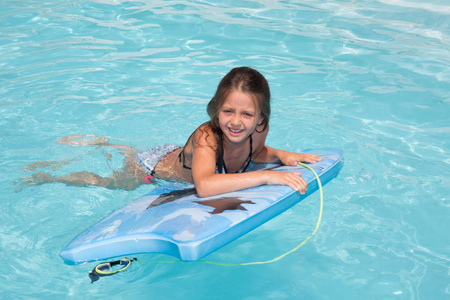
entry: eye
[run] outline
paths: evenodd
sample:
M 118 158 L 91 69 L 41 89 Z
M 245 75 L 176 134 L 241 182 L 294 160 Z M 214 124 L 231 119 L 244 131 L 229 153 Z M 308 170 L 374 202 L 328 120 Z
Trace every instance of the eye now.
M 244 112 L 243 114 L 244 116 L 249 118 L 254 117 L 254 114 L 253 114 L 249 112 Z

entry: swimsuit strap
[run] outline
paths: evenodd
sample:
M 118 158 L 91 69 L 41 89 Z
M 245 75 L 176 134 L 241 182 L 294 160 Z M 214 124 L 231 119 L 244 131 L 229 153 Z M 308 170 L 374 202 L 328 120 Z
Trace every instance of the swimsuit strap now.
M 246 160 L 242 166 L 236 173 L 244 173 L 250 164 L 252 155 L 252 135 L 249 136 L 250 140 L 250 150 L 248 158 Z M 223 173 L 224 170 L 226 174 L 227 173 L 228 173 L 223 156 L 223 150 L 219 157 L 217 165 L 218 171 L 219 173 Z
M 192 170 L 192 168 L 187 166 L 185 163 L 185 158 L 184 147 L 181 152 L 179 154 L 179 162 L 182 163 L 182 167 L 189 170 Z

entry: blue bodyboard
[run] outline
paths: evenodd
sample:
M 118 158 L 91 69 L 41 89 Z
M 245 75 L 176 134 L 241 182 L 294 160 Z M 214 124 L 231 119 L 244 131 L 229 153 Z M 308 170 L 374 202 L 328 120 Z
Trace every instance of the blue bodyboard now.
M 138 253 L 161 253 L 174 256 L 184 261 L 195 261 L 207 255 L 247 233 L 288 209 L 318 189 L 317 180 L 311 171 L 301 166 L 290 166 L 259 164 L 251 164 L 249 172 L 268 169 L 285 172 L 301 172 L 308 185 L 307 194 L 301 195 L 287 186 L 275 185 L 265 185 L 211 197 L 201 198 L 197 196 L 193 185 L 172 183 L 156 188 L 149 193 L 118 210 L 80 234 L 61 251 L 60 255 L 67 264 L 76 264 Z M 322 161 L 309 165 L 318 174 L 323 185 L 336 176 L 343 166 L 343 151 L 336 149 L 328 148 L 326 149 L 306 150 L 302 153 L 313 153 L 322 157 Z

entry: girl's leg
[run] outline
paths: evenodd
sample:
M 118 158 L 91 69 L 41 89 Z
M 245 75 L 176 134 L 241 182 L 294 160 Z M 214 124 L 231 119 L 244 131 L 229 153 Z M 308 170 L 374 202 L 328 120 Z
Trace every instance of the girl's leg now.
M 67 144 L 73 146 L 87 146 L 91 145 L 98 146 L 103 146 L 112 147 L 118 149 L 125 157 L 125 159 L 130 158 L 134 159 L 136 152 L 133 147 L 119 144 L 113 144 L 109 143 L 109 140 L 105 137 L 99 137 L 94 135 L 86 134 L 78 135 L 67 136 L 58 140 L 58 144 Z
M 93 135 L 85 134 L 64 137 L 57 142 L 60 144 L 68 144 L 74 146 L 86 146 L 90 145 L 99 146 L 104 146 L 116 148 L 124 157 L 124 167 L 116 171 L 110 167 L 109 162 L 111 155 L 109 154 L 106 155 L 106 162 L 112 173 L 109 177 L 102 177 L 96 174 L 87 172 L 74 173 L 68 176 L 58 178 L 62 182 L 68 184 L 77 185 L 81 182 L 81 185 L 93 185 L 113 189 L 121 189 L 132 190 L 144 183 L 143 178 L 147 176 L 145 172 L 136 162 L 136 152 L 133 147 L 119 144 L 113 144 L 105 137 L 100 137 Z
M 75 159 L 71 159 L 60 161 L 45 161 L 32 163 L 27 165 L 22 168 L 25 172 L 31 171 L 35 171 L 38 169 L 42 169 L 47 168 L 53 171 L 55 171 L 59 170 L 64 166 L 69 164 L 74 161 L 78 161 L 81 159 L 77 158 L 73 158 Z
M 58 144 L 66 144 L 74 146 L 86 146 L 91 145 L 104 146 L 109 145 L 107 137 L 99 137 L 92 135 L 74 135 L 68 136 L 62 138 L 58 140 Z M 81 160 L 78 158 L 73 158 L 75 159 L 70 159 L 62 161 L 48 161 L 38 162 L 32 163 L 23 167 L 23 171 L 34 171 L 38 169 L 48 168 L 51 170 L 58 170 L 62 167 L 74 161 Z M 115 146 L 114 144 L 110 146 Z
M 141 178 L 137 178 L 134 174 L 127 173 L 123 168 L 108 177 L 103 177 L 97 174 L 90 172 L 75 172 L 68 175 L 58 176 L 54 176 L 48 173 L 41 172 L 33 174 L 23 178 L 18 186 L 19 186 L 19 191 L 21 187 L 39 185 L 49 183 L 63 183 L 67 185 L 80 187 L 87 186 L 97 186 L 112 189 L 118 189 L 133 190 L 145 182 Z
M 108 177 L 103 177 L 97 174 L 90 172 L 75 172 L 68 175 L 60 176 L 54 176 L 48 173 L 40 172 L 24 177 L 20 180 L 19 187 L 38 185 L 56 182 L 74 186 L 98 186 L 111 189 L 121 189 L 132 190 L 144 183 L 143 178 L 147 175 L 143 169 L 137 164 L 135 158 L 136 152 L 132 147 L 128 146 L 109 143 L 107 138 L 103 137 L 99 137 L 92 135 L 73 135 L 62 138 L 57 142 L 60 144 L 66 144 L 74 146 L 86 146 L 91 145 L 112 147 L 118 149 L 124 157 L 124 167 L 116 171 L 112 169 L 109 165 L 110 154 L 107 154 L 106 162 L 113 173 Z M 48 164 L 39 164 L 39 167 L 48 167 Z M 51 162 L 52 165 L 57 162 Z
M 111 183 L 111 179 L 102 177 L 97 174 L 90 172 L 75 172 L 68 175 L 60 176 L 54 176 L 48 173 L 42 172 L 38 172 L 40 173 L 35 173 L 27 177 L 26 176 L 22 182 L 22 186 L 28 186 L 39 185 L 47 183 L 54 183 L 56 182 L 74 186 L 85 186 L 90 185 L 108 187 Z

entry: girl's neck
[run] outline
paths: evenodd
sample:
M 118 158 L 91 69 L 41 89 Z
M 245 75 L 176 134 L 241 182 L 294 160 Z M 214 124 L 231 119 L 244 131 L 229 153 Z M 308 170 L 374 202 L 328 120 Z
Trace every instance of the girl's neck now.
M 243 140 L 242 142 L 236 143 L 230 142 L 223 134 L 222 136 L 222 147 L 224 152 L 227 151 L 235 151 L 242 148 L 243 146 L 244 148 L 246 144 L 250 137 L 250 135 Z

